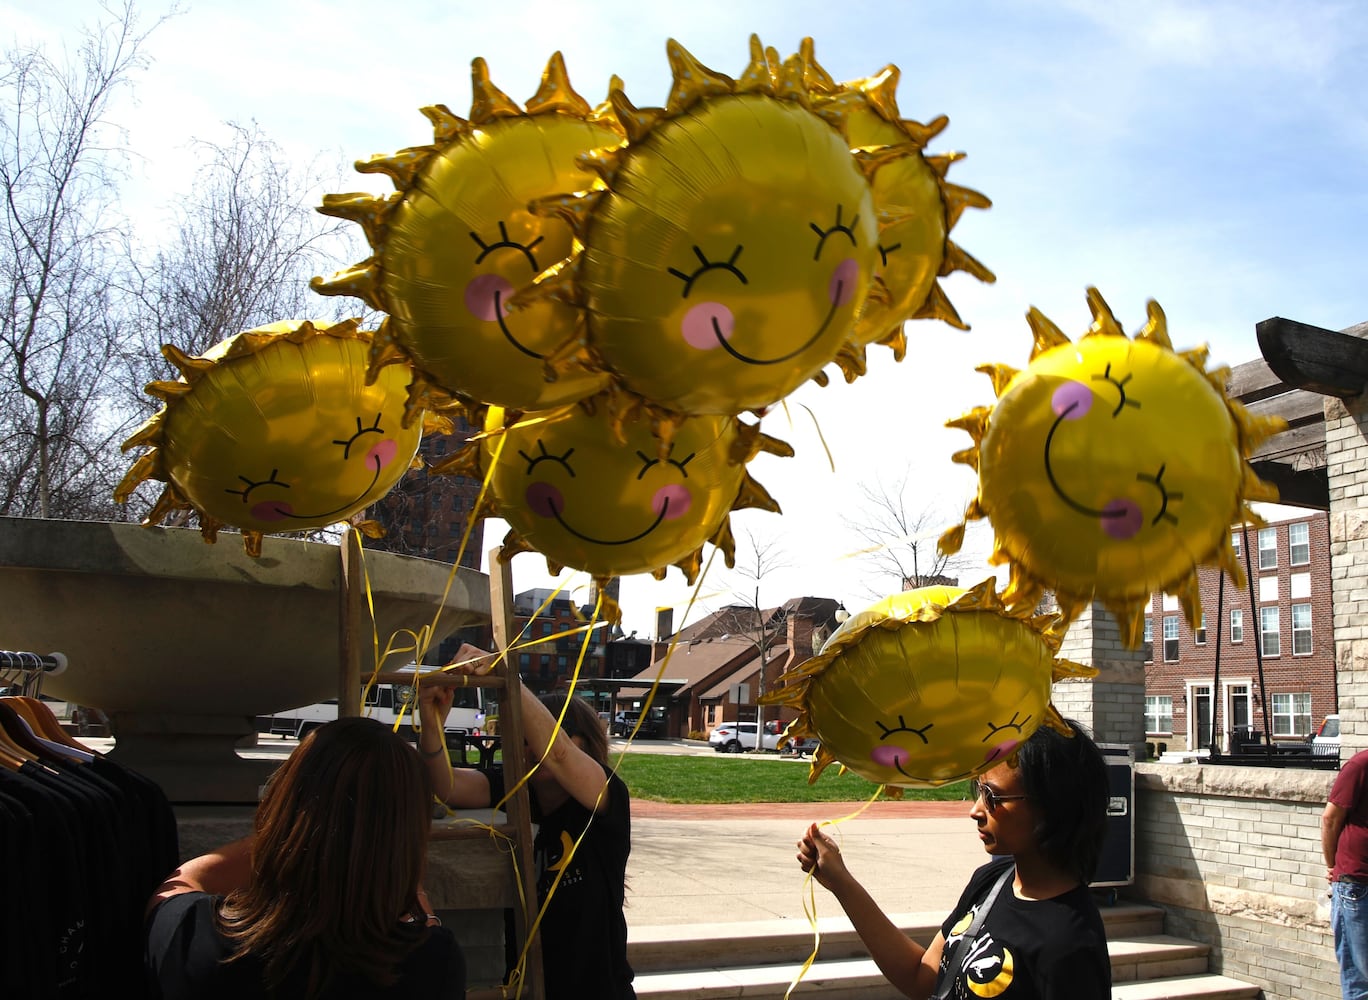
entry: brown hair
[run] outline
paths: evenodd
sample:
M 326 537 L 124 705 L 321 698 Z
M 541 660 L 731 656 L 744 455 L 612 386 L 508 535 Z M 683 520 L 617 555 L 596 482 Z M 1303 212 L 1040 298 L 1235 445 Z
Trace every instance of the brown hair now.
M 576 696 L 569 697 L 562 726 L 565 736 L 581 738 L 586 753 L 600 764 L 607 764 L 609 745 L 602 720 L 586 699 Z M 539 699 L 555 718 L 559 718 L 562 708 L 567 704 L 567 694 L 545 694 Z
M 407 743 L 377 720 L 347 717 L 326 724 L 305 737 L 292 755 L 271 777 L 257 810 L 250 883 L 226 896 L 219 913 L 219 928 L 237 947 L 236 958 L 249 953 L 262 961 L 267 992 L 276 992 L 288 978 L 302 975 L 306 997 L 315 997 L 340 978 L 357 975 L 382 988 L 397 982 L 397 966 L 424 936 L 424 922 L 402 923 L 404 915 L 421 913 L 417 897 L 430 828 L 430 782 L 425 768 Z

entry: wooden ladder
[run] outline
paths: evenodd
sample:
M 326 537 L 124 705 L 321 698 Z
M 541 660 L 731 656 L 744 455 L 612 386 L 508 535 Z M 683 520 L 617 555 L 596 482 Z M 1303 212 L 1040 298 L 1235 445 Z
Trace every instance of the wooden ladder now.
M 438 908 L 486 910 L 502 925 L 502 908 L 511 908 L 514 916 L 514 954 L 527 953 L 520 992 L 507 987 L 468 990 L 466 1000 L 503 1000 L 517 995 L 522 1000 L 545 1000 L 540 938 L 532 930 L 539 907 L 534 866 L 529 791 L 522 779 L 527 773 L 519 671 L 510 656 L 503 656 L 485 676 L 432 674 L 421 683 L 480 687 L 499 691 L 499 730 L 505 788 L 513 790 L 503 808 L 508 821 L 489 825 L 456 825 L 434 829 L 431 839 L 439 850 L 459 844 L 464 890 L 456 904 Z M 360 713 L 360 647 L 369 640 L 355 630 L 362 617 L 359 542 L 351 532 L 342 547 L 343 650 L 339 705 Z M 489 552 L 491 614 L 495 651 L 506 650 L 514 639 L 511 565 L 499 559 L 500 548 Z M 375 677 L 376 683 L 411 684 L 413 675 L 383 671 Z M 493 837 L 504 837 L 511 850 L 500 850 Z

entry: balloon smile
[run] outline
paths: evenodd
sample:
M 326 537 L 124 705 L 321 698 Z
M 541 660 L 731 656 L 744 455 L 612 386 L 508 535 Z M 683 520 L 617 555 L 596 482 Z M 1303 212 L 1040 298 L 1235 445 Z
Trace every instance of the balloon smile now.
M 1071 419 L 1081 404 L 1075 401 L 1069 403 L 1056 418 L 1047 434 L 1044 451 L 1044 464 L 1047 477 L 1054 492 L 1068 507 L 1083 515 L 1103 521 L 1103 531 L 1112 537 L 1123 540 L 1133 537 L 1144 527 L 1144 515 L 1138 503 L 1126 497 L 1113 498 L 1100 509 L 1081 504 L 1067 493 L 1057 479 L 1052 462 L 1052 444 L 1056 432 L 1065 420 Z M 1176 523 L 1176 518 L 1168 512 L 1169 500 L 1182 498 L 1182 492 L 1170 492 L 1161 480 L 1166 466 L 1161 466 L 1156 475 L 1136 474 L 1136 480 L 1153 486 L 1159 491 L 1161 503 L 1159 511 L 1150 521 L 1150 526 L 1157 526 L 1161 519 Z
M 254 506 L 251 510 L 251 515 L 259 521 L 272 522 L 293 519 L 307 520 L 332 516 L 352 507 L 374 488 L 379 479 L 383 465 L 379 457 L 371 456 L 375 466 L 375 471 L 370 483 L 350 501 L 330 511 L 308 514 L 299 514 L 294 512 L 292 507 L 288 502 L 281 500 L 265 501 Z
M 505 317 L 506 313 L 503 306 L 501 290 L 495 290 L 493 294 L 498 327 L 508 343 L 520 352 L 529 357 L 539 361 L 544 360 L 544 355 L 538 353 L 525 346 L 516 338 L 507 325 Z
M 550 514 L 562 528 L 568 533 L 579 540 L 593 544 L 609 546 L 627 545 L 638 541 L 650 534 L 666 519 L 669 507 L 669 502 L 668 498 L 662 502 L 660 512 L 654 521 L 644 530 L 633 536 L 618 540 L 609 540 L 596 538 L 585 534 L 570 526 L 564 519 L 560 510 L 556 508 L 554 501 L 548 500 L 547 504 Z
M 814 334 L 792 351 L 779 357 L 768 359 L 754 358 L 741 353 L 731 346 L 715 318 L 711 320 L 714 333 L 718 343 L 726 353 L 745 364 L 756 365 L 767 365 L 780 364 L 788 361 L 807 350 L 824 335 L 839 307 L 844 304 L 844 283 L 838 283 L 838 292 L 833 297 L 828 313 Z

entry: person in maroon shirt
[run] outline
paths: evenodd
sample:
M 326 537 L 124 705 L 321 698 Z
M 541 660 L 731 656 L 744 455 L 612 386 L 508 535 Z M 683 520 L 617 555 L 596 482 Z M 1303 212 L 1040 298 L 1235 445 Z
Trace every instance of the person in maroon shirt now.
M 1344 1000 L 1368 1000 L 1368 751 L 1360 751 L 1344 765 L 1333 783 L 1321 821 L 1321 842 L 1331 889 L 1331 920 Z

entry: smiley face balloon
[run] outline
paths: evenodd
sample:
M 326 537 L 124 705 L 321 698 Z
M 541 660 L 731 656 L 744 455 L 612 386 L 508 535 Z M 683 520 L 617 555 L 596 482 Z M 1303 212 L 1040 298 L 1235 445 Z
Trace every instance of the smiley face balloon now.
M 765 701 L 797 707 L 800 713 L 786 733 L 789 737 L 813 736 L 822 743 L 811 765 L 810 783 L 833 761 L 875 783 L 895 787 L 930 787 L 970 778 L 1007 759 L 1042 724 L 1065 726 L 1050 702 L 1051 682 L 1066 677 L 1093 677 L 1096 669 L 1055 658 L 1063 634 L 1056 616 L 1009 612 L 1001 605 L 991 578 L 971 590 L 949 587 L 929 587 L 895 594 L 852 616 L 829 638 L 819 654 L 780 678 L 781 687 Z
M 994 563 L 1010 563 L 1012 578 L 1003 598 L 1008 605 L 1033 607 L 1045 589 L 1053 590 L 1067 619 L 1072 619 L 1089 601 L 1098 600 L 1117 617 L 1128 646 L 1138 644 L 1144 605 L 1156 589 L 1178 596 L 1191 624 L 1201 616 L 1196 567 L 1211 563 L 1244 580 L 1229 540 L 1231 524 L 1256 519 L 1246 500 L 1277 500 L 1277 489 L 1259 480 L 1245 459 L 1265 438 L 1287 427 L 1280 418 L 1253 418 L 1224 392 L 1228 369 L 1205 370 L 1206 349 L 1177 353 L 1172 349 L 1161 308 L 1151 300 L 1148 323 L 1132 340 L 1126 337 L 1096 288 L 1087 290 L 1094 323 L 1076 344 L 1034 308 L 1027 316 L 1036 338 L 1029 368 L 1018 372 L 999 365 L 980 368 L 993 377 L 997 406 L 977 409 L 950 424 L 968 431 L 976 444 L 954 458 L 979 470 L 979 493 L 966 512 L 966 519 L 988 517 L 995 535 Z M 942 552 L 956 551 L 964 533 L 962 524 L 942 537 Z
M 872 77 L 837 84 L 816 61 L 812 38 L 803 39 L 800 48 L 814 91 L 820 94 L 815 106 L 819 114 L 839 114 L 851 147 L 876 167 L 872 179 L 874 205 L 879 217 L 878 252 L 872 288 L 857 319 L 850 348 L 836 358 L 849 380 L 864 371 L 864 346 L 876 342 L 890 347 L 899 361 L 906 351 L 905 320 L 937 319 L 961 329 L 968 329 L 937 279 L 961 270 L 989 284 L 996 280 L 992 272 L 948 238 L 967 208 L 988 209 L 991 200 L 976 191 L 948 182 L 946 173 L 964 154 L 957 153 L 926 155 L 925 146 L 949 125 L 943 115 L 926 124 L 902 118 L 895 96 L 901 70 L 891 64 Z
M 820 372 L 847 339 L 866 295 L 877 254 L 877 224 L 870 186 L 840 130 L 813 112 L 799 55 L 776 68 L 753 36 L 750 65 L 739 81 L 708 70 L 673 40 L 667 47 L 675 79 L 667 107 L 637 110 L 619 88 L 609 94 L 630 141 L 593 161 L 608 190 L 547 200 L 541 209 L 574 221 L 584 246 L 548 284 L 548 292 L 564 293 L 567 281 L 584 307 L 588 347 L 626 390 L 665 412 L 726 415 L 765 409 Z
M 327 327 L 289 320 L 239 334 L 192 358 L 167 345 L 162 352 L 183 374 L 177 382 L 152 382 L 145 390 L 165 403 L 122 447 L 150 446 L 122 480 L 114 496 L 123 503 L 142 480 L 155 479 L 168 483 L 144 524 L 156 524 L 173 509 L 197 511 L 205 539 L 212 542 L 223 524 L 241 528 L 248 553 L 260 555 L 262 535 L 326 526 L 346 519 L 384 496 L 410 466 L 423 430 L 421 423 L 402 426 L 411 372 L 403 367 L 387 367 L 372 384 L 365 381 L 370 335 L 351 320 Z
M 760 450 L 787 456 L 792 449 L 731 417 L 696 417 L 683 422 L 665 452 L 647 420 L 622 422 L 623 437 L 616 437 L 606 404 L 595 407 L 592 414 L 577 404 L 527 416 L 504 429 L 505 413 L 490 407 L 482 440 L 451 461 L 433 467 L 436 472 L 458 471 L 475 477 L 487 470 L 494 505 L 477 513 L 501 516 L 512 529 L 503 544 L 502 559 L 527 550 L 544 554 L 551 574 L 569 566 L 603 581 L 615 576 L 648 573 L 662 579 L 670 565 L 678 566 L 692 583 L 700 567 L 702 543 L 710 542 L 722 550 L 730 566 L 735 552 L 728 519 L 731 510 L 754 506 L 778 513 L 778 504 L 746 473 L 745 462 Z
M 487 403 L 520 410 L 547 409 L 588 396 L 606 386 L 608 376 L 585 367 L 581 353 L 561 348 L 575 337 L 577 312 L 570 306 L 547 298 L 514 311 L 509 304 L 515 292 L 571 251 L 571 228 L 558 218 L 531 215 L 528 202 L 559 191 L 596 187 L 595 178 L 575 165 L 578 154 L 622 141 L 610 113 L 597 114 L 571 87 L 559 52 L 548 63 L 540 88 L 523 110 L 491 83 L 484 59 L 473 61 L 474 102 L 467 122 L 440 105 L 423 109 L 434 125 L 434 144 L 358 163 L 357 170 L 388 174 L 399 193 L 384 198 L 358 194 L 328 195 L 320 211 L 361 223 L 375 252 L 369 260 L 327 280 L 315 278 L 311 287 L 325 295 L 355 295 L 386 314 L 372 350 L 372 371 L 397 361 L 410 361 L 422 379 L 469 404 Z

